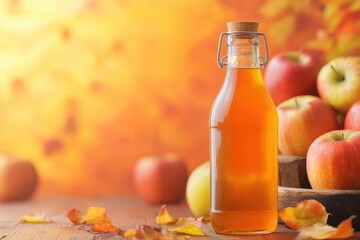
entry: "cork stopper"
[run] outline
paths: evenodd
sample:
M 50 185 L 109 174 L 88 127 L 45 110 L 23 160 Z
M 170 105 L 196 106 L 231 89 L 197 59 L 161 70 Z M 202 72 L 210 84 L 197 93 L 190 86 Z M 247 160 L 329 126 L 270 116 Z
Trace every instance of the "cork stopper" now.
M 257 22 L 242 22 L 236 21 L 238 22 L 229 22 L 227 23 L 227 27 L 229 32 L 240 31 L 246 31 L 257 32 L 258 30 L 259 23 Z

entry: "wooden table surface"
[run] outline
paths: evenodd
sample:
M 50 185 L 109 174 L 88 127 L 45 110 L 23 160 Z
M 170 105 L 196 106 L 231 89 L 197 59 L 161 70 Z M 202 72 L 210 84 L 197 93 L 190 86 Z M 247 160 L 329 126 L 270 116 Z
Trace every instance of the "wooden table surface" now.
M 135 198 L 104 198 L 84 199 L 62 198 L 55 198 L 53 199 L 43 199 L 12 203 L 0 203 L 0 240 L 38 240 L 47 239 L 76 240 L 125 239 L 120 236 L 116 236 L 113 234 L 94 234 L 84 230 L 78 226 L 74 226 L 66 217 L 66 213 L 72 208 L 76 208 L 85 212 L 89 206 L 100 206 L 106 208 L 107 214 L 112 220 L 113 224 L 119 227 L 123 230 L 134 228 L 141 225 L 146 225 L 155 226 L 155 219 L 161 206 L 157 205 L 148 205 Z M 209 236 L 197 239 L 214 239 L 218 238 L 235 239 L 279 239 L 284 240 L 296 238 L 297 233 L 280 223 L 275 232 L 271 234 L 251 236 L 230 236 L 218 235 L 213 232 L 210 223 L 203 223 L 201 229 Z M 46 224 L 25 224 L 19 222 L 20 217 L 31 212 L 44 212 L 52 221 L 52 223 Z M 171 204 L 167 205 L 170 214 L 177 218 L 182 217 L 188 217 L 192 215 L 185 202 L 177 204 Z M 360 235 L 357 231 L 355 239 L 359 239 Z

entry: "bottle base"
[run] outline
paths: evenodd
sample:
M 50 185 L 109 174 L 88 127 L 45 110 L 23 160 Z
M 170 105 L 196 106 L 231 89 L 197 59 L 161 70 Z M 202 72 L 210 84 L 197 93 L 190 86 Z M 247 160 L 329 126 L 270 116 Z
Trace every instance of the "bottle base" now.
M 278 217 L 277 211 L 273 210 L 267 211 L 262 210 L 258 211 L 212 211 L 210 215 L 210 221 L 214 231 L 219 234 L 230 235 L 258 235 L 267 234 L 271 233 L 275 231 L 277 225 Z
M 257 231 L 247 231 L 227 230 L 228 231 L 217 232 L 217 234 L 226 235 L 263 235 L 272 233 L 272 231 L 261 231 L 263 230 Z

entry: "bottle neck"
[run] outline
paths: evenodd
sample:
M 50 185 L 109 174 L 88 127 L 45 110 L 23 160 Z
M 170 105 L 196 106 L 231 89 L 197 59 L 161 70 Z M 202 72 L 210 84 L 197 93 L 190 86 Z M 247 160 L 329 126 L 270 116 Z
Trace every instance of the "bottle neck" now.
M 259 49 L 260 45 L 258 36 L 248 34 L 238 35 L 232 35 L 230 34 L 227 39 L 228 51 L 228 68 L 260 68 L 259 57 Z

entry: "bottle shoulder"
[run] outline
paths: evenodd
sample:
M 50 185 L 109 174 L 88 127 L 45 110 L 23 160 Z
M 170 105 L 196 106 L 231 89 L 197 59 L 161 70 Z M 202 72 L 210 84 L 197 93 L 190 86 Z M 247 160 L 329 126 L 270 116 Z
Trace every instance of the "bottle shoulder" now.
M 226 93 L 220 93 L 214 102 L 211 111 L 210 118 L 211 126 L 216 125 L 220 122 L 252 122 L 255 124 L 272 119 L 273 123 L 277 125 L 278 117 L 276 107 L 273 101 L 270 96 L 265 89 L 264 89 L 255 93 L 247 94 L 241 94 L 238 96 L 234 95 L 230 96 L 226 96 Z
M 239 120 L 245 116 L 248 116 L 248 119 L 255 119 L 251 121 L 261 121 L 261 118 L 268 118 L 270 117 L 277 120 L 277 113 L 275 104 L 268 93 L 264 85 L 260 69 L 228 69 L 223 85 L 220 90 L 218 95 L 215 100 L 211 111 L 210 120 L 216 122 L 232 119 Z

